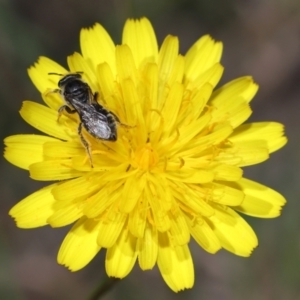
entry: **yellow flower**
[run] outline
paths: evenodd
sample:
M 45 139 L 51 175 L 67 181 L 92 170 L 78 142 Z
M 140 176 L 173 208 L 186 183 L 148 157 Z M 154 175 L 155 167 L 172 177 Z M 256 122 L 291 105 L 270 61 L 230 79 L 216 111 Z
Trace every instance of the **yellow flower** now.
M 207 36 L 200 38 L 183 57 L 179 52 L 179 42 L 177 37 L 167 36 L 159 50 L 153 28 L 148 20 L 144 18 L 140 20 L 128 20 L 125 25 L 121 45 L 115 45 L 103 27 L 97 23 L 93 28 L 82 30 L 80 36 L 81 52 L 68 57 L 68 70 L 47 58 L 41 57 L 35 65 L 29 69 L 29 76 L 41 94 L 47 106 L 25 100 L 20 113 L 24 120 L 47 135 L 17 135 L 6 138 L 5 158 L 11 163 L 30 172 L 30 177 L 36 180 L 56 182 L 25 198 L 11 209 L 10 214 L 16 221 L 18 227 L 30 228 L 48 225 L 58 227 L 75 223 L 62 243 L 57 260 L 74 272 L 86 266 L 102 248 L 106 249 L 105 265 L 108 276 L 123 278 L 130 272 L 137 260 L 142 270 L 152 269 L 157 264 L 164 280 L 172 290 L 177 291 L 192 287 L 194 282 L 193 262 L 189 249 L 189 244 L 191 237 L 208 252 L 214 253 L 223 248 L 239 256 L 249 256 L 258 243 L 255 234 L 239 213 L 256 217 L 271 218 L 278 216 L 285 200 L 278 192 L 243 177 L 242 167 L 259 163 L 269 158 L 269 154 L 281 148 L 286 142 L 282 125 L 274 122 L 265 122 L 242 124 L 251 114 L 249 103 L 259 88 L 250 77 L 238 78 L 215 90 L 223 71 L 221 64 L 222 44 Z M 119 125 L 117 142 L 99 141 L 84 131 L 84 135 L 90 145 L 93 163 L 93 168 L 78 135 L 79 115 L 65 113 L 58 119 L 58 109 L 64 104 L 60 94 L 48 92 L 57 88 L 60 77 L 49 72 L 64 74 L 81 72 L 84 81 L 90 86 L 93 93 L 98 92 L 100 104 L 115 114 L 125 126 Z

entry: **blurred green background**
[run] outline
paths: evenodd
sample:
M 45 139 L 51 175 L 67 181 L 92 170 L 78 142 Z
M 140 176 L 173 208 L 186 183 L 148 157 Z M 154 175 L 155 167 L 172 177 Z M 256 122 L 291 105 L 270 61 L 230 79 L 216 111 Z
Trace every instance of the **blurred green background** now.
M 41 101 L 41 97 L 28 78 L 26 69 L 42 54 L 66 66 L 66 57 L 79 49 L 79 32 L 81 27 L 88 27 L 99 21 L 107 29 L 116 43 L 120 43 L 122 29 L 126 18 L 146 16 L 150 19 L 157 33 L 159 45 L 167 34 L 179 36 L 182 55 L 202 35 L 208 33 L 225 44 L 222 62 L 225 67 L 222 83 L 244 75 L 252 75 L 261 88 L 252 103 L 253 112 L 252 121 L 277 121 L 285 124 L 289 141 L 288 145 L 275 154 L 265 163 L 245 169 L 245 176 L 274 188 L 285 196 L 288 202 L 280 218 L 270 220 L 247 218 L 259 237 L 260 245 L 250 258 L 237 257 L 223 250 L 215 255 L 208 254 L 192 242 L 191 249 L 195 265 L 195 285 L 193 289 L 175 294 L 164 283 L 156 267 L 153 271 L 142 272 L 137 265 L 130 275 L 116 285 L 103 299 L 156 299 L 249 300 L 300 299 L 300 174 L 300 133 L 300 2 L 296 0 L 250 0 L 246 1 L 200 0 L 116 0 L 109 1 L 55 0 L 50 1 L 30 0 L 0 0 L 0 124 L 1 138 L 14 134 L 35 132 L 17 114 L 23 100 Z M 56 263 L 56 257 L 60 244 L 69 228 L 53 229 L 47 227 L 31 230 L 19 230 L 8 214 L 8 210 L 21 199 L 46 184 L 31 180 L 26 172 L 15 167 L 1 159 L 0 242 L 0 299 L 26 299 L 35 300 L 86 299 L 96 286 L 105 276 L 103 251 L 83 270 L 72 273 Z

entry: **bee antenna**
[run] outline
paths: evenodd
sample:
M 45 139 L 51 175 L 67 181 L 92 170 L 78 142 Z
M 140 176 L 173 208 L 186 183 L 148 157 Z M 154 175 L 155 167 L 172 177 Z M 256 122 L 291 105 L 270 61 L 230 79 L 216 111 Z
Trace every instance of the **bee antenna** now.
M 48 75 L 54 75 L 63 76 L 65 75 L 53 72 L 49 72 Z

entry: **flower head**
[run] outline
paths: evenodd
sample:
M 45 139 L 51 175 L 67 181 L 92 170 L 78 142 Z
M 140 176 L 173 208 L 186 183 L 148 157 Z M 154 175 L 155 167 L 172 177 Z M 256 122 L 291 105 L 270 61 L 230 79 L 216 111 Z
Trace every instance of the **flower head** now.
M 179 42 L 177 37 L 168 35 L 159 49 L 151 23 L 145 18 L 140 20 L 128 20 L 125 25 L 121 45 L 115 45 L 103 27 L 97 23 L 93 28 L 82 30 L 80 36 L 81 52 L 68 57 L 68 70 L 48 58 L 40 57 L 37 63 L 28 70 L 30 78 L 41 93 L 46 106 L 29 101 L 24 102 L 20 113 L 24 120 L 47 135 L 17 135 L 6 138 L 5 158 L 18 167 L 28 170 L 32 179 L 55 182 L 24 199 L 11 209 L 10 213 L 20 228 L 30 228 L 48 225 L 58 227 L 75 223 L 63 241 L 58 256 L 58 262 L 75 271 L 86 266 L 102 248 L 106 249 L 105 267 L 109 276 L 123 278 L 130 272 L 137 260 L 142 270 L 152 269 L 157 264 L 164 280 L 172 290 L 177 291 L 193 287 L 194 277 L 193 264 L 188 242 L 192 238 L 208 252 L 214 253 L 223 248 L 237 255 L 249 256 L 258 243 L 255 233 L 239 213 L 256 217 L 269 218 L 278 216 L 285 200 L 278 192 L 243 177 L 242 167 L 262 162 L 286 143 L 282 125 L 274 122 L 267 122 L 243 124 L 251 114 L 249 103 L 259 88 L 250 77 L 238 78 L 215 90 L 223 71 L 221 63 L 222 44 L 207 36 L 200 38 L 183 57 L 179 52 Z M 93 93 L 98 93 L 98 103 L 117 116 L 120 121 L 117 125 L 118 141 L 102 141 L 94 137 L 84 128 L 82 133 L 90 148 L 93 165 L 89 161 L 86 149 L 78 132 L 80 114 L 63 112 L 58 121 L 58 109 L 65 104 L 60 94 L 50 92 L 58 88 L 60 77 L 49 73 L 65 74 L 80 72 Z

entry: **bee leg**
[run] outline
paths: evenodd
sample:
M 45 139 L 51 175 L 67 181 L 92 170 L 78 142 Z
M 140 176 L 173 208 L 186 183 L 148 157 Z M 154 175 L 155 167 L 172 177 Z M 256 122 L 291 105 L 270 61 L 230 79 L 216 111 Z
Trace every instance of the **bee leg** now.
M 95 92 L 93 96 L 94 100 L 97 102 L 98 97 L 99 93 L 100 92 Z
M 92 158 L 90 146 L 86 139 L 84 137 L 82 133 L 82 123 L 80 123 L 78 129 L 78 133 L 80 137 L 80 139 L 83 145 L 86 150 L 87 154 L 88 154 L 91 166 L 93 168 Z
M 57 122 L 58 122 L 63 112 L 65 111 L 70 114 L 72 114 L 76 112 L 76 110 L 72 110 L 71 108 L 66 105 L 64 105 L 60 107 L 58 111 L 58 115 Z
M 128 128 L 133 128 L 137 126 L 135 126 L 126 124 L 119 122 L 117 122 L 118 125 L 122 127 L 126 128 L 130 129 Z
M 134 126 L 128 125 L 121 122 L 118 117 L 117 115 L 110 111 L 109 111 L 100 105 L 98 101 L 97 101 L 99 93 L 97 92 L 95 92 L 93 96 L 95 102 L 97 102 L 101 107 L 102 108 L 107 111 L 107 116 L 111 118 L 116 123 L 120 126 L 127 128 L 132 128 L 136 126 Z M 113 140 L 115 140 L 114 138 Z
M 43 94 L 46 96 L 49 94 L 53 93 L 57 93 L 61 95 L 62 95 L 62 91 L 59 89 L 53 89 L 49 90 Z
M 121 124 L 120 120 L 119 119 L 114 113 L 110 111 L 109 114 L 111 114 L 114 119 L 116 123 Z
M 102 105 L 98 102 L 99 95 L 99 92 L 94 92 L 96 93 L 92 94 L 92 98 L 91 98 L 93 102 L 94 102 L 98 103 L 101 107 L 102 109 Z
M 127 128 L 134 128 L 135 126 L 130 125 L 122 123 L 119 119 L 114 113 L 110 111 L 109 113 L 113 118 L 116 123 L 120 126 Z

